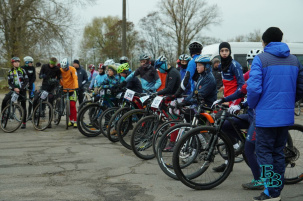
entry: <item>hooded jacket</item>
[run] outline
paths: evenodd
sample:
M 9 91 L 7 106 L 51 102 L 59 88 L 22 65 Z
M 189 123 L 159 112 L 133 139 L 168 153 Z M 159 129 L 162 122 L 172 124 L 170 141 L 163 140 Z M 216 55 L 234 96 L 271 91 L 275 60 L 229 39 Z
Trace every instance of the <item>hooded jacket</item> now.
M 181 81 L 181 77 L 179 72 L 175 67 L 171 67 L 171 68 L 167 70 L 167 74 L 165 84 L 165 88 L 162 90 L 157 92 L 157 95 L 171 95 L 175 93 L 178 89 L 180 85 Z
M 265 48 L 263 53 L 256 56 L 253 61 L 251 68 L 249 80 L 247 82 L 247 98 L 249 107 L 256 110 L 256 127 L 279 127 L 294 125 L 294 113 L 295 101 L 303 97 L 303 71 L 302 66 L 296 57 L 290 54 L 290 51 L 287 44 L 279 42 L 270 42 Z
M 78 80 L 79 89 L 82 89 L 84 85 L 88 82 L 88 77 L 86 71 L 81 67 L 83 66 L 79 66 L 79 68 L 76 68 Z
M 194 98 L 194 94 L 197 89 L 199 98 L 202 98 L 207 106 L 211 106 L 212 104 L 217 98 L 216 81 L 211 71 L 211 67 L 209 66 L 205 71 L 200 74 L 199 75 L 194 91 L 184 100 L 187 102 L 191 102 L 192 104 L 196 104 L 196 98 Z

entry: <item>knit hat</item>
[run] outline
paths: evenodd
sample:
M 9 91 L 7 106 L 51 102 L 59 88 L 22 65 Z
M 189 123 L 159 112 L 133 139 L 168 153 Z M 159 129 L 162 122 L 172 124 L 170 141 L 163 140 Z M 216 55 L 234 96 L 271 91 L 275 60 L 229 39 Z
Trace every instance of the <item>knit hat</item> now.
M 222 42 L 219 46 L 219 53 L 222 48 L 226 48 L 229 49 L 231 55 L 231 48 L 229 43 L 227 42 Z
M 75 60 L 72 62 L 77 64 L 80 65 L 80 64 L 79 60 Z
M 219 63 L 220 63 L 220 60 L 218 58 L 215 58 L 212 60 L 212 64 Z
M 271 27 L 269 28 L 264 32 L 262 36 L 262 40 L 267 44 L 271 42 L 280 42 L 282 41 L 283 33 L 278 27 Z
M 108 67 L 107 65 L 108 69 L 110 69 L 114 71 L 114 74 L 117 74 L 117 69 L 116 65 L 108 65 Z

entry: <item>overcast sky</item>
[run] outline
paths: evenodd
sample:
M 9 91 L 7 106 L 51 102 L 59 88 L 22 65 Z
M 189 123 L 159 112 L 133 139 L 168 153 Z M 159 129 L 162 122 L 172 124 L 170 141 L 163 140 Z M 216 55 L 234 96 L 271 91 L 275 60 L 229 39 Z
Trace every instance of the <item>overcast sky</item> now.
M 226 40 L 242 34 L 247 34 L 255 30 L 260 29 L 262 33 L 270 26 L 277 26 L 284 32 L 284 39 L 288 42 L 303 42 L 303 0 L 207 0 L 209 4 L 218 4 L 218 11 L 221 15 L 222 20 L 220 25 L 209 27 L 209 30 L 204 30 L 203 36 L 209 36 L 221 39 L 222 40 Z M 94 17 L 105 17 L 109 15 L 122 17 L 122 0 L 96 0 L 96 4 L 84 8 L 80 8 L 74 13 L 80 18 L 79 22 L 80 24 L 78 37 L 82 36 L 84 26 L 88 23 L 90 23 Z M 140 19 L 144 17 L 151 11 L 158 11 L 161 5 L 158 0 L 127 0 L 127 20 L 133 22 L 136 26 Z

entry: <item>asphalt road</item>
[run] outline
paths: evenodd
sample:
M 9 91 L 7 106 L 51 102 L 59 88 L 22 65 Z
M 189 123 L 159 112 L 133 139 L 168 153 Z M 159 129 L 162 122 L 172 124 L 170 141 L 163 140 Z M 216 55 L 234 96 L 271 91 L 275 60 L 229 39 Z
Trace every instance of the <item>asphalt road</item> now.
M 225 182 L 213 189 L 206 191 L 198 191 L 190 189 L 181 183 L 166 176 L 158 166 L 156 159 L 145 161 L 138 158 L 131 152 L 118 143 L 112 143 L 105 137 L 88 138 L 84 136 L 76 129 L 65 130 L 64 123 L 42 132 L 35 131 L 30 122 L 25 130 L 20 129 L 13 133 L 4 133 L 0 129 L 0 200 L 97 200 L 106 201 L 127 200 L 150 201 L 156 200 L 167 201 L 173 200 L 234 201 L 241 201 L 252 200 L 252 197 L 259 195 L 260 191 L 250 191 L 242 189 L 241 184 L 251 181 L 252 175 L 249 169 L 244 162 L 235 164 L 233 171 Z M 303 182 L 297 184 L 285 186 L 282 195 L 282 201 L 303 201 Z M 295 120 L 303 124 L 303 116 Z

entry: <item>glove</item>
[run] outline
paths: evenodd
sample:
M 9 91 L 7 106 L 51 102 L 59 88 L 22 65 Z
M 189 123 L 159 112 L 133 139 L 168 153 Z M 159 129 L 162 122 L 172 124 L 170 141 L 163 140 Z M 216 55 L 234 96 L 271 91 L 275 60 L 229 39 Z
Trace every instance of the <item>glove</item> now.
M 229 107 L 228 110 L 229 113 L 234 114 L 242 108 L 238 105 L 233 105 Z
M 215 101 L 214 101 L 211 107 L 212 109 L 215 105 L 220 104 L 224 102 L 224 98 L 220 99 L 219 99 Z
M 171 96 L 167 96 L 165 99 L 165 101 L 171 101 L 175 99 L 176 98 L 175 95 L 169 95 Z

